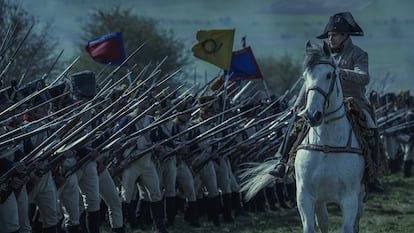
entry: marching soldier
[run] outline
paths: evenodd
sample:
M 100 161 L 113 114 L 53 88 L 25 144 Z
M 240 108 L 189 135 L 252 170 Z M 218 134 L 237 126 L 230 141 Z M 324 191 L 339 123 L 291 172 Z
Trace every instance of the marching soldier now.
M 18 207 L 16 197 L 14 192 L 8 192 L 3 197 L 3 191 L 11 187 L 6 187 L 9 185 L 16 187 L 20 186 L 23 181 L 16 179 L 11 181 L 15 183 L 5 184 L 1 184 L 1 190 L 0 215 L 0 228 L 3 232 L 8 233 L 18 233 L 20 228 L 19 219 Z M 8 147 L 7 150 L 3 148 L 0 152 L 0 175 L 2 175 L 14 166 L 13 161 L 9 158 L 14 154 L 15 150 L 20 149 L 19 147 L 13 149 Z M 0 113 L 6 109 L 13 103 L 5 93 L 0 93 Z M 9 117 L 5 115 L 0 117 L 1 120 L 6 119 Z M 0 131 L 4 132 L 2 128 Z
M 162 146 L 161 146 L 154 151 L 154 156 L 157 162 L 158 162 L 159 174 L 161 188 L 164 192 L 165 213 L 166 213 L 167 226 L 174 226 L 175 222 L 175 218 L 177 210 L 176 205 L 176 181 L 177 171 L 176 162 L 177 164 L 176 158 L 174 154 L 166 157 L 162 156 L 172 151 L 175 145 L 173 141 L 171 141 Z M 157 143 L 162 141 L 171 137 L 171 133 L 170 130 L 172 122 L 168 120 L 167 122 L 159 125 L 151 131 L 151 139 L 153 143 Z M 162 114 L 166 112 L 171 107 L 171 103 L 170 99 L 164 99 L 167 95 L 164 93 L 159 93 L 155 98 L 159 101 L 163 99 L 159 104 L 159 108 L 156 116 L 153 120 L 161 120 Z
M 177 164 L 177 170 L 176 181 L 177 187 L 187 201 L 187 208 L 185 209 L 184 218 L 190 225 L 196 227 L 200 227 L 200 224 L 198 220 L 199 215 L 198 211 L 196 194 L 193 176 L 192 172 L 188 164 L 189 155 L 187 147 L 184 147 L 175 153 Z M 191 112 L 185 112 L 191 105 L 192 98 L 188 99 L 190 100 L 186 100 L 177 106 L 176 110 L 179 114 L 173 119 L 171 129 L 171 134 L 175 135 L 186 130 L 190 127 Z M 180 147 L 182 143 L 190 139 L 189 133 L 180 136 L 176 141 L 178 147 Z
M 80 228 L 80 215 L 82 211 L 79 206 L 79 192 L 81 192 L 85 210 L 86 210 L 88 233 L 95 233 L 99 232 L 100 220 L 100 206 L 99 183 L 99 177 L 97 171 L 97 165 L 96 161 L 92 160 L 78 168 L 75 173 L 66 178 L 63 185 L 59 188 L 60 197 L 60 201 L 63 206 L 66 230 L 69 232 L 78 232 Z M 85 99 L 88 100 L 92 98 L 95 94 L 95 76 L 93 72 L 89 71 L 83 71 L 72 75 L 73 97 L 77 100 Z M 67 169 L 77 166 L 77 161 L 86 156 L 90 156 L 94 158 L 98 156 L 97 152 L 90 148 L 83 146 L 83 147 L 64 152 L 67 158 L 61 165 L 63 172 Z M 84 123 L 88 122 L 92 117 L 94 113 L 93 110 L 89 110 L 81 116 L 81 121 Z M 92 126 L 88 125 L 86 130 L 90 131 Z
M 30 172 L 26 170 L 26 167 L 20 161 L 24 155 L 23 148 L 23 144 L 24 143 L 20 142 L 15 145 L 13 150 L 8 153 L 2 158 L 6 158 L 9 161 L 15 166 L 19 167 L 18 171 L 19 175 L 13 177 L 11 183 L 11 188 L 13 189 L 17 203 L 17 207 L 19 223 L 20 226 L 19 231 L 21 233 L 31 233 L 31 227 L 29 217 L 29 202 L 27 188 L 27 184 L 30 179 Z M 19 127 L 21 123 L 21 119 L 14 119 L 0 129 L 1 134 L 11 131 Z M 2 105 L 1 110 L 3 111 L 7 109 L 16 97 L 17 93 L 13 91 L 10 98 L 10 93 L 0 93 L 5 100 Z M 14 110 L 0 116 L 0 118 L 9 119 L 13 116 L 16 110 Z
M 232 214 L 231 198 L 232 190 L 232 181 L 235 182 L 234 175 L 231 168 L 229 158 L 224 155 L 218 154 L 217 158 L 214 159 L 213 162 L 217 177 L 217 182 L 218 186 L 221 191 L 222 202 L 222 206 L 223 222 L 230 223 L 234 222 Z M 218 143 L 217 148 L 225 148 L 226 146 L 222 144 L 229 144 L 228 140 L 221 143 Z M 220 134 L 223 136 L 229 134 L 232 129 L 227 129 Z M 233 115 L 230 113 L 225 113 L 225 119 Z M 233 183 L 236 189 L 241 187 L 237 183 Z M 233 140 L 233 138 L 229 140 Z
M 123 203 L 125 209 L 130 209 L 131 202 L 136 191 L 137 181 L 139 190 L 140 198 L 150 203 L 151 212 L 156 231 L 162 233 L 167 233 L 163 218 L 163 214 L 162 195 L 160 187 L 160 181 L 156 167 L 152 159 L 152 153 L 148 152 L 144 153 L 148 148 L 152 146 L 152 142 L 149 133 L 145 133 L 136 139 L 136 141 L 129 142 L 129 146 L 123 153 L 124 160 L 121 160 L 119 167 L 123 169 L 121 177 L 121 196 Z M 133 131 L 141 129 L 150 125 L 153 121 L 153 117 L 147 114 L 135 123 Z M 151 107 L 149 101 L 146 100 L 140 105 L 139 112 Z M 128 216 L 131 225 L 135 225 L 135 216 Z M 130 118 L 137 117 L 137 113 L 128 115 Z M 132 162 L 128 162 L 133 156 L 138 156 Z M 126 124 L 129 120 L 125 117 L 122 121 Z
M 207 140 L 202 140 L 188 152 L 192 158 L 192 168 L 195 173 L 195 184 L 197 195 L 197 199 L 201 201 L 204 197 L 204 189 L 207 193 L 206 204 L 206 209 L 208 217 L 213 223 L 216 226 L 220 226 L 219 216 L 220 204 L 220 200 L 216 173 L 212 159 L 217 158 L 218 154 L 209 143 Z M 215 114 L 214 104 L 209 104 L 211 105 L 200 109 L 198 119 L 193 123 L 199 123 Z M 213 126 L 209 121 L 196 129 L 192 136 L 195 137 L 208 130 Z M 212 96 L 205 96 L 198 99 L 198 103 L 202 104 L 215 98 Z
M 41 222 L 43 230 L 43 233 L 57 233 L 57 225 L 59 221 L 58 214 L 57 190 L 53 179 L 51 169 L 39 177 L 37 177 L 31 180 L 32 189 L 29 193 L 29 202 L 38 207 Z M 30 115 L 24 117 L 26 124 L 30 124 L 30 122 L 41 119 L 49 114 L 47 105 L 36 107 Z M 28 153 L 37 146 L 41 144 L 41 142 L 47 138 L 47 131 L 36 135 L 28 139 L 29 140 L 26 144 L 25 152 Z M 41 104 L 44 100 L 40 97 L 35 97 L 33 105 Z M 46 122 L 41 122 L 31 125 L 30 128 L 36 128 L 48 123 Z M 39 164 L 39 167 L 46 166 L 46 164 Z

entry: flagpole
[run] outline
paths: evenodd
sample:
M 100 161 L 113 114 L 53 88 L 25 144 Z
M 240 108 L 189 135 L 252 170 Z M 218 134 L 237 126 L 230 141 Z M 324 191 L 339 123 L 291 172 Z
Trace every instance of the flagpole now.
M 227 99 L 227 93 L 228 95 L 227 91 L 229 76 L 230 76 L 228 72 L 227 73 L 226 75 L 225 73 L 224 80 L 225 78 L 224 84 L 224 88 L 223 92 L 224 90 L 223 99 L 223 108 L 222 121 L 223 123 L 225 119 L 224 113 L 226 109 L 227 105 L 226 107 Z
M 269 100 L 270 98 L 269 90 L 267 84 L 267 83 L 264 77 L 262 79 L 263 87 L 264 85 L 266 95 Z

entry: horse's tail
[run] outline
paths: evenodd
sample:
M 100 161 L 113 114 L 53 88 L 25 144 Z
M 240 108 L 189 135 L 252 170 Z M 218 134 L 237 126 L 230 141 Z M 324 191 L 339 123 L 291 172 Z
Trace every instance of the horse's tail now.
M 245 192 L 244 199 L 247 201 L 254 197 L 258 192 L 271 183 L 276 179 L 269 173 L 274 167 L 278 160 L 269 160 L 262 163 L 247 163 L 243 164 L 243 168 L 240 169 L 238 176 L 240 178 L 241 186 L 241 192 Z

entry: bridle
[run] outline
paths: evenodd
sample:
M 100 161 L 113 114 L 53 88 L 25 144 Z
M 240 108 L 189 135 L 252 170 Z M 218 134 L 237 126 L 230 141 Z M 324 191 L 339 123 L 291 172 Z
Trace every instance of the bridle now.
M 331 79 L 328 90 L 327 92 L 318 86 L 311 87 L 307 88 L 306 93 L 306 100 L 310 91 L 315 91 L 322 95 L 324 98 L 324 107 L 323 118 L 326 124 L 340 119 L 345 116 L 345 112 L 339 116 L 334 117 L 330 119 L 328 117 L 341 110 L 344 106 L 343 102 L 342 100 L 340 106 L 336 108 L 332 111 L 326 113 L 325 111 L 330 104 L 329 99 L 329 98 L 333 92 L 335 85 L 338 89 L 338 86 L 334 84 L 336 84 L 338 80 L 337 79 L 338 75 L 337 74 L 337 67 L 333 59 L 333 57 L 330 61 L 324 60 L 320 60 L 313 62 L 313 66 L 320 65 L 328 65 L 333 66 L 334 70 L 331 74 Z
M 346 116 L 346 111 L 344 110 L 342 114 L 338 116 L 328 119 L 327 118 L 337 112 L 344 108 L 344 104 L 342 100 L 340 106 L 334 109 L 333 111 L 325 113 L 325 111 L 329 105 L 329 98 L 333 91 L 338 78 L 337 71 L 337 67 L 335 62 L 333 58 L 329 61 L 324 60 L 320 60 L 313 62 L 312 66 L 319 65 L 328 65 L 333 66 L 334 70 L 331 75 L 331 81 L 329 85 L 329 88 L 327 92 L 321 88 L 317 86 L 307 88 L 306 93 L 306 99 L 310 91 L 316 91 L 324 97 L 324 106 L 323 119 L 326 124 L 333 122 L 342 118 Z M 353 147 L 351 146 L 352 142 L 352 126 L 349 133 L 348 140 L 346 146 L 342 147 L 338 147 L 327 145 L 321 145 L 306 143 L 298 145 L 297 150 L 303 149 L 304 150 L 311 150 L 320 151 L 326 153 L 350 153 L 363 154 L 363 151 L 359 148 Z

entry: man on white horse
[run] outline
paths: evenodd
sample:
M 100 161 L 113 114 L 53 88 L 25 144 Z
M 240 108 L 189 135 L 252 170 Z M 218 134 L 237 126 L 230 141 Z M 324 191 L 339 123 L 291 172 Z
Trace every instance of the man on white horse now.
M 332 54 L 337 62 L 338 73 L 342 84 L 344 99 L 352 98 L 352 101 L 359 111 L 362 127 L 368 131 L 371 139 L 368 140 L 370 155 L 365 158 L 371 157 L 374 167 L 375 174 L 380 160 L 379 139 L 379 134 L 375 119 L 375 112 L 366 96 L 366 87 L 370 80 L 368 69 L 368 54 L 363 50 L 354 44 L 349 36 L 363 36 L 363 31 L 355 21 L 351 13 L 347 12 L 343 12 L 332 15 L 322 35 L 316 37 L 319 39 L 328 39 Z M 269 174 L 281 178 L 285 175 L 290 152 L 293 145 L 297 138 L 297 129 L 293 129 L 286 142 L 279 149 L 277 156 L 281 157 L 280 161 Z M 306 91 L 304 85 L 293 108 L 294 113 L 304 106 Z M 384 189 L 376 178 L 376 173 L 373 178 L 371 176 L 369 187 L 371 191 L 383 192 Z

